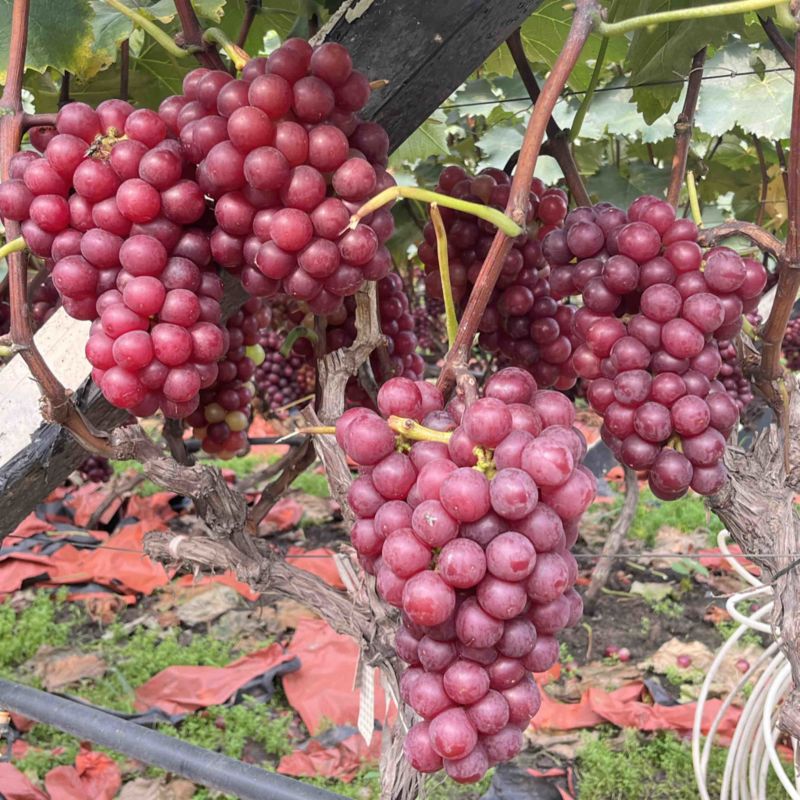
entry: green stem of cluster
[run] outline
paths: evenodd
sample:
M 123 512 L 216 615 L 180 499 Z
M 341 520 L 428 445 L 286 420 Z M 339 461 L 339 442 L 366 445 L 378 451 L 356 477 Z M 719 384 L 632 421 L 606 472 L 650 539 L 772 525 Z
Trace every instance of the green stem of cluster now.
M 145 31 L 155 40 L 171 55 L 177 58 L 182 58 L 190 55 L 190 50 L 182 48 L 173 40 L 171 36 L 160 28 L 153 22 L 138 12 L 126 6 L 118 0 L 103 0 L 106 4 L 133 21 L 135 25 Z
M 319 338 L 316 332 L 304 326 L 299 326 L 294 328 L 288 333 L 280 350 L 281 355 L 288 358 L 295 343 L 301 338 L 307 338 L 313 345 L 317 344 Z
M 388 203 L 401 198 L 408 198 L 417 200 L 427 203 L 437 203 L 441 206 L 467 213 L 490 222 L 511 238 L 515 238 L 523 232 L 523 228 L 501 211 L 485 205 L 457 199 L 452 197 L 416 187 L 402 186 L 394 186 L 386 189 L 372 198 L 360 208 L 356 212 L 351 218 L 349 228 L 354 229 L 364 217 L 379 209 Z
M 693 219 L 698 228 L 702 227 L 703 223 L 696 183 L 693 171 L 689 170 L 686 175 L 687 188 L 690 207 Z
M 582 100 L 571 125 L 569 134 L 571 143 L 575 141 L 578 137 L 587 112 L 600 79 L 609 42 L 608 36 L 604 36 L 599 47 L 594 68 Z M 608 12 L 608 23 L 613 22 L 617 9 L 617 0 L 613 0 Z
M 774 0 L 734 0 L 733 2 L 705 5 L 655 13 L 638 16 L 617 22 L 606 22 L 598 18 L 594 29 L 603 36 L 610 36 L 621 35 L 637 29 L 654 26 L 663 23 L 676 22 L 750 12 L 774 7 L 782 4 Z
M 4 259 L 9 255 L 13 253 L 22 251 L 26 249 L 27 245 L 24 238 L 21 236 L 8 242 L 0 247 L 0 259 Z
M 408 439 L 416 441 L 432 441 L 447 444 L 452 436 L 451 432 L 446 432 L 438 431 L 428 428 L 409 418 L 405 418 L 394 416 L 389 416 L 388 421 L 389 427 L 397 433 Z
M 444 303 L 445 307 L 446 327 L 448 342 L 448 348 L 452 348 L 458 331 L 458 320 L 456 314 L 449 268 L 449 262 L 447 236 L 443 220 L 437 203 L 430 203 L 430 214 L 436 235 L 437 245 L 437 257 Z
M 223 30 L 219 28 L 213 27 L 204 31 L 203 36 L 203 41 L 215 44 L 222 48 L 233 64 L 237 71 L 241 71 L 250 59 L 249 54 L 231 40 Z

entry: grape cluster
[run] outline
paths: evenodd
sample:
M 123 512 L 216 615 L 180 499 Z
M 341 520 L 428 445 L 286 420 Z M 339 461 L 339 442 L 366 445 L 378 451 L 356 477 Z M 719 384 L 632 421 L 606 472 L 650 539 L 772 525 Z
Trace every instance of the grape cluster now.
M 88 456 L 78 469 L 84 480 L 100 483 L 106 483 L 113 475 L 113 469 L 108 459 L 100 456 Z
M 161 408 L 166 416 L 181 418 L 197 408 L 199 389 L 210 386 L 216 378 L 216 362 L 223 353 L 220 303 L 223 284 L 210 266 L 211 255 L 206 232 L 190 226 L 200 221 L 206 210 L 204 192 L 184 174 L 192 171 L 177 140 L 169 139 L 167 126 L 157 113 L 115 99 L 101 103 L 96 110 L 83 103 L 69 103 L 59 111 L 53 136 L 41 137 L 42 155 L 26 150 L 10 159 L 9 180 L 0 185 L 0 216 L 19 221 L 29 250 L 44 260 L 67 313 L 78 319 L 94 321 L 85 352 L 93 368 L 93 377 L 110 403 L 144 417 Z
M 263 330 L 259 342 L 265 353 L 264 362 L 256 369 L 255 382 L 257 391 L 263 402 L 265 412 L 274 414 L 279 409 L 314 392 L 315 384 L 315 371 L 313 365 L 313 353 L 309 356 L 291 352 L 285 357 L 281 351 L 286 338 L 275 330 Z
M 47 275 L 30 293 L 30 308 L 33 321 L 36 327 L 39 327 L 51 317 L 58 307 L 60 301 L 58 293 L 53 283 L 51 276 Z
M 389 358 L 386 364 L 381 361 L 377 352 L 371 355 L 371 364 L 376 380 L 380 384 L 396 376 L 403 376 L 415 380 L 421 379 L 424 373 L 424 360 L 416 353 L 418 343 L 414 321 L 402 280 L 397 273 L 390 273 L 377 283 L 378 309 L 381 331 L 384 335 Z M 346 299 L 340 312 L 328 316 L 326 334 L 328 352 L 349 346 L 355 341 L 356 333 L 355 299 Z
M 252 403 L 256 393 L 254 378 L 257 367 L 264 361 L 264 352 L 259 343 L 260 330 L 269 325 L 271 317 L 269 309 L 260 298 L 250 298 L 240 309 L 228 319 L 224 330 L 225 338 L 225 355 L 217 365 L 218 369 L 217 379 L 212 385 L 201 390 L 199 396 L 200 406 L 187 417 L 187 422 L 194 427 L 193 435 L 201 440 L 202 450 L 223 459 L 229 459 L 248 450 L 247 430 L 252 418 Z
M 587 445 L 572 424 L 576 415 L 572 403 L 557 391 L 539 390 L 529 372 L 514 367 L 498 371 L 485 385 L 484 396 L 467 406 L 456 398 L 444 408 L 442 396 L 431 384 L 400 377 L 383 384 L 377 397 L 380 415 L 362 408 L 349 409 L 336 424 L 336 439 L 361 471 L 349 489 L 348 502 L 358 518 L 350 535 L 364 569 L 376 576 L 378 591 L 385 601 L 401 609 L 403 622 L 396 634 L 396 652 L 409 665 L 400 682 L 401 694 L 422 719 L 407 734 L 404 753 L 413 767 L 423 773 L 443 769 L 458 782 L 477 782 L 491 765 L 512 759 L 522 747 L 522 733 L 540 706 L 539 690 L 530 673 L 546 671 L 558 658 L 557 631 L 579 621 L 583 601 L 573 588 L 578 568 L 569 550 L 578 536 L 578 520 L 594 498 L 596 480 L 581 463 Z
M 575 313 L 573 331 L 580 343 L 572 357 L 573 370 L 588 382 L 587 397 L 592 407 L 603 417 L 602 436 L 620 461 L 636 470 L 649 470 L 649 484 L 656 497 L 675 500 L 691 488 L 702 495 L 712 494 L 721 487 L 727 475 L 722 460 L 726 438 L 737 423 L 740 405 L 728 393 L 733 388 L 725 386 L 721 351 L 741 329 L 743 312 L 755 308 L 767 278 L 763 265 L 722 246 L 703 251 L 697 243 L 697 228 L 691 220 L 676 218 L 673 206 L 652 196 L 642 196 L 625 212 L 608 204 L 572 210 L 562 228 L 550 232 L 543 241 L 543 253 L 551 266 L 550 283 L 555 296 L 581 295 L 584 306 Z
M 539 179 L 532 179 L 527 232 L 516 239 L 504 262 L 502 271 L 479 326 L 481 350 L 497 355 L 501 362 L 523 367 L 532 373 L 538 385 L 565 389 L 574 385 L 576 377 L 570 365 L 572 350 L 571 325 L 574 308 L 557 302 L 551 295 L 549 283 L 542 271 L 546 266 L 540 241 L 562 223 L 567 212 L 567 195 L 559 188 L 546 188 Z M 442 207 L 441 211 L 447 234 L 451 285 L 455 301 L 464 303 L 468 297 L 491 245 L 496 229 L 492 224 L 458 211 Z M 510 177 L 499 169 L 487 168 L 471 178 L 460 166 L 447 166 L 440 174 L 437 191 L 459 199 L 485 204 L 500 210 L 505 210 L 510 192 Z M 434 227 L 430 222 L 424 228 L 425 241 L 418 247 L 418 253 L 427 270 L 425 283 L 428 294 L 439 299 L 442 295 Z
M 788 369 L 795 371 L 800 370 L 800 316 L 789 321 L 785 330 L 782 345 L 782 350 Z
M 730 340 L 721 340 L 717 342 L 722 362 L 718 378 L 731 398 L 732 398 L 741 412 L 753 401 L 752 386 L 743 373 L 734 342 Z
M 280 292 L 308 302 L 315 314 L 326 315 L 340 307 L 343 297 L 354 294 L 366 279 L 376 280 L 388 274 L 392 262 L 383 244 L 393 232 L 393 218 L 387 207 L 374 212 L 352 230 L 346 230 L 352 213 L 370 197 L 395 183 L 385 168 L 390 140 L 380 124 L 361 121 L 356 115 L 367 102 L 371 90 L 366 76 L 354 69 L 347 49 L 338 43 L 326 43 L 314 48 L 301 39 L 289 39 L 268 57 L 249 60 L 238 79 L 223 71 L 198 68 L 185 77 L 182 94 L 164 99 L 158 111 L 171 133 L 177 136 L 191 163 L 196 165 L 196 180 L 203 193 L 214 199 L 215 226 L 209 237 L 215 262 L 239 275 L 245 288 L 254 296 L 272 296 Z
M 422 298 L 422 304 L 413 309 L 414 329 L 417 338 L 419 347 L 422 351 L 439 356 L 443 356 L 447 348 L 447 336 L 444 321 L 445 308 L 442 300 L 431 296 L 425 291 Z

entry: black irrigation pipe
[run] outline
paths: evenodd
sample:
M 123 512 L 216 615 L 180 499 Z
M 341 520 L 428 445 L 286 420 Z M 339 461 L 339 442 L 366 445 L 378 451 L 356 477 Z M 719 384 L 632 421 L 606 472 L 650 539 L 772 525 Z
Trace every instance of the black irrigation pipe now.
M 147 764 L 156 766 L 210 788 L 224 792 L 242 800 L 342 800 L 342 796 L 256 767 L 123 720 L 96 709 L 13 682 L 0 679 L 0 707 L 17 712 L 40 723 L 48 724 L 75 736 L 114 750 Z

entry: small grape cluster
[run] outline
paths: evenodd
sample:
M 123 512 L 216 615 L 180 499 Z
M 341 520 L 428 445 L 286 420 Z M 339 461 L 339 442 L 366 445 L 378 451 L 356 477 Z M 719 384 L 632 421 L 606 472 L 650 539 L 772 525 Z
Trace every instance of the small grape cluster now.
M 194 427 L 193 435 L 201 440 L 201 446 L 204 451 L 224 460 L 245 452 L 248 448 L 247 430 L 252 418 L 252 404 L 257 391 L 254 380 L 257 367 L 264 361 L 264 352 L 259 343 L 260 331 L 270 324 L 271 316 L 269 309 L 260 298 L 250 298 L 240 310 L 228 318 L 225 328 L 225 355 L 219 363 L 217 380 L 210 386 L 200 391 L 198 408 L 187 417 L 187 422 Z
M 516 239 L 504 262 L 501 274 L 479 325 L 481 350 L 497 355 L 501 362 L 523 367 L 532 373 L 539 386 L 566 389 L 574 385 L 576 377 L 570 365 L 572 351 L 571 324 L 574 308 L 558 302 L 551 296 L 549 283 L 542 271 L 546 266 L 540 241 L 550 232 L 562 224 L 567 211 L 567 196 L 561 189 L 545 187 L 539 179 L 532 179 L 527 232 Z M 441 212 L 447 234 L 450 276 L 455 301 L 464 303 L 468 297 L 491 245 L 496 229 L 492 224 L 458 211 L 442 207 Z M 461 166 L 447 166 L 440 173 L 437 191 L 459 199 L 485 204 L 500 210 L 505 209 L 510 194 L 510 177 L 499 169 L 487 168 L 471 178 Z M 425 283 L 428 294 L 441 299 L 442 293 L 434 227 L 430 222 L 424 228 L 425 241 L 418 247 L 418 255 L 427 268 Z
M 33 322 L 38 327 L 43 324 L 54 314 L 58 307 L 60 300 L 58 293 L 53 283 L 51 276 L 47 275 L 30 293 L 30 309 Z
M 39 136 L 42 156 L 30 150 L 17 153 L 9 163 L 9 180 L 0 185 L 0 216 L 20 221 L 24 239 L 32 253 L 44 259 L 68 315 L 93 322 L 86 352 L 95 380 L 110 403 L 144 417 L 160 409 L 169 417 L 184 417 L 197 407 L 199 391 L 215 382 L 217 360 L 222 354 L 221 308 L 222 284 L 210 265 L 211 257 L 206 232 L 190 227 L 202 218 L 207 208 L 202 190 L 184 174 L 189 167 L 178 142 L 168 138 L 167 126 L 155 111 L 134 108 L 125 101 L 107 100 L 95 110 L 82 103 L 69 103 L 59 111 L 52 135 Z
M 421 379 L 424 373 L 424 361 L 417 351 L 418 340 L 408 298 L 405 292 L 402 280 L 397 273 L 392 272 L 377 282 L 378 308 L 381 330 L 384 335 L 389 358 L 386 364 L 382 363 L 377 353 L 371 355 L 371 364 L 375 377 L 379 384 L 397 376 L 403 376 L 414 380 Z M 355 341 L 356 333 L 355 299 L 346 299 L 341 310 L 327 318 L 326 338 L 328 352 L 349 346 Z
M 400 377 L 383 384 L 377 397 L 380 415 L 362 408 L 349 409 L 336 424 L 336 439 L 361 472 L 351 485 L 347 499 L 357 518 L 350 537 L 365 570 L 375 575 L 381 598 L 402 610 L 402 624 L 396 634 L 396 652 L 409 666 L 399 683 L 402 696 L 422 718 L 407 734 L 404 751 L 411 766 L 423 773 L 443 769 L 458 782 L 477 782 L 491 765 L 512 759 L 522 747 L 522 733 L 540 706 L 539 690 L 530 673 L 546 671 L 558 660 L 556 633 L 580 619 L 583 602 L 573 587 L 578 565 L 569 550 L 578 536 L 578 521 L 595 496 L 596 480 L 582 464 L 586 443 L 574 427 L 575 409 L 561 393 L 537 389 L 534 379 L 524 370 L 511 367 L 497 372 L 484 386 L 484 396 L 468 405 L 456 398 L 444 408 L 442 396 L 431 384 Z
M 426 291 L 421 299 L 423 304 L 413 309 L 414 327 L 419 347 L 422 351 L 438 356 L 443 356 L 447 348 L 447 336 L 444 322 L 445 308 L 442 300 L 430 296 Z
M 720 369 L 718 379 L 721 383 L 740 411 L 744 410 L 754 398 L 751 384 L 743 373 L 734 342 L 730 340 L 721 340 L 717 342 L 722 362 Z
M 214 199 L 215 226 L 209 237 L 215 262 L 239 275 L 246 290 L 253 295 L 267 297 L 282 292 L 307 302 L 318 316 L 332 313 L 367 280 L 376 280 L 388 274 L 392 263 L 385 243 L 395 226 L 389 208 L 377 209 L 352 230 L 347 230 L 352 213 L 374 194 L 396 184 L 385 168 L 390 140 L 380 124 L 361 121 L 356 115 L 367 102 L 371 90 L 367 78 L 354 68 L 346 47 L 332 42 L 314 48 L 302 39 L 289 39 L 267 58 L 254 58 L 246 64 L 238 80 L 222 70 L 195 69 L 184 79 L 183 94 L 164 99 L 158 111 L 197 169 L 195 178 L 204 193 Z
M 796 317 L 788 322 L 784 335 L 782 345 L 782 350 L 788 369 L 795 371 L 800 370 L 800 317 Z
M 80 475 L 87 481 L 99 483 L 104 483 L 110 480 L 113 475 L 113 469 L 108 459 L 100 456 L 88 456 L 78 468 Z
M 755 308 L 767 278 L 763 265 L 724 246 L 703 251 L 697 242 L 697 226 L 690 220 L 677 218 L 671 205 L 650 195 L 635 199 L 627 213 L 607 203 L 571 211 L 563 227 L 546 235 L 542 250 L 551 267 L 550 284 L 557 297 L 580 293 L 584 305 L 574 316 L 574 335 L 582 342 L 571 357 L 574 371 L 588 382 L 587 397 L 592 407 L 603 417 L 602 436 L 620 461 L 634 469 L 648 471 L 651 490 L 661 499 L 675 499 L 691 488 L 704 496 L 718 491 L 727 476 L 722 461 L 726 438 L 736 425 L 740 406 L 731 395 L 742 389 L 725 385 L 720 344 L 727 345 L 742 327 L 742 314 Z
M 265 353 L 264 361 L 256 370 L 255 382 L 258 393 L 262 399 L 265 413 L 274 414 L 283 407 L 314 392 L 314 368 L 308 357 L 294 352 L 285 355 L 281 352 L 286 338 L 275 330 L 263 330 L 259 342 Z

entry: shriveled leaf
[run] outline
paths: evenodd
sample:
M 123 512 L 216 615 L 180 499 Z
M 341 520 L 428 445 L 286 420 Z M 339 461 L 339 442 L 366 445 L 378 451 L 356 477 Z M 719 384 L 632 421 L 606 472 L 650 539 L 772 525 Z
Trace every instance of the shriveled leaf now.
M 449 152 L 447 141 L 447 133 L 446 128 L 441 119 L 429 118 L 406 139 L 392 154 L 391 161 L 394 165 L 406 162 L 413 164 L 430 156 L 447 156 Z
M 573 13 L 571 7 L 562 0 L 545 0 L 521 27 L 521 36 L 526 54 L 531 61 L 550 70 L 563 46 L 570 28 Z M 578 90 L 584 90 L 588 84 L 602 39 L 598 34 L 592 34 L 583 48 L 580 58 L 569 78 L 569 87 Z M 487 68 L 502 74 L 512 74 L 515 68 L 507 47 L 503 46 L 487 61 Z M 624 37 L 616 37 L 609 40 L 605 60 L 606 64 L 621 61 L 625 54 L 626 44 Z
M 743 15 L 730 15 L 658 25 L 634 31 L 625 61 L 626 69 L 631 72 L 630 85 L 634 87 L 634 98 L 647 123 L 651 123 L 670 109 L 680 96 L 682 85 L 681 78 L 689 73 L 693 56 L 705 45 L 715 46 L 723 43 L 731 33 L 741 33 L 745 25 Z M 687 8 L 697 4 L 693 0 L 621 0 L 615 19 L 620 20 L 639 15 Z M 640 86 L 655 83 L 663 85 Z
M 89 0 L 32 0 L 30 8 L 28 41 L 26 56 L 26 68 L 42 73 L 50 67 L 60 72 L 66 71 L 80 73 L 86 63 L 92 61 L 93 34 L 92 29 L 92 10 Z M 0 0 L 0 84 L 5 82 L 11 42 L 10 35 L 13 0 Z
M 721 49 L 708 63 L 708 74 L 731 75 L 714 81 L 713 91 L 701 91 L 696 118 L 697 127 L 711 135 L 719 136 L 738 125 L 746 132 L 771 140 L 788 138 L 792 101 L 792 83 L 791 72 L 767 71 L 762 78 L 752 74 L 735 74 L 753 71 L 753 58 L 759 58 L 770 71 L 786 66 L 779 56 L 766 48 L 755 51 L 740 42 Z

